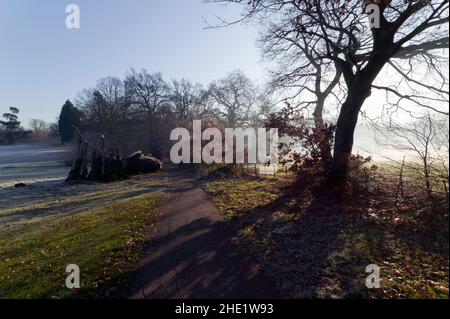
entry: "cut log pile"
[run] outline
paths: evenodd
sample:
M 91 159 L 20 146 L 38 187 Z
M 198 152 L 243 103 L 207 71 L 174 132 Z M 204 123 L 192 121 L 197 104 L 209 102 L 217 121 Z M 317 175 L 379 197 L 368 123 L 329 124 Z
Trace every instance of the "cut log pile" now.
M 110 182 L 128 178 L 131 175 L 153 173 L 162 169 L 162 162 L 158 159 L 150 155 L 144 155 L 141 151 L 137 151 L 122 161 L 119 150 L 114 153 L 106 154 L 105 147 L 105 137 L 101 134 L 98 145 L 91 155 L 91 159 L 90 172 L 88 169 L 88 142 L 83 140 L 77 129 L 74 129 L 78 140 L 77 147 L 77 152 L 70 171 L 66 179 L 66 182 L 76 181 L 81 180 Z

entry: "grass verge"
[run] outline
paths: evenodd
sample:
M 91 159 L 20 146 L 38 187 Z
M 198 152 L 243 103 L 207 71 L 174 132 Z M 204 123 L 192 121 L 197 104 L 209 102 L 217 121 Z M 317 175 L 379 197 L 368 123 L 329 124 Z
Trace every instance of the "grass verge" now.
M 246 246 L 258 261 L 262 268 L 273 280 L 284 296 L 290 298 L 448 298 L 448 236 L 436 237 L 439 232 L 427 229 L 423 235 L 417 226 L 418 218 L 411 224 L 401 224 L 401 220 L 410 223 L 410 218 L 403 218 L 392 211 L 392 203 L 375 200 L 377 196 L 371 197 L 354 195 L 350 201 L 337 201 L 323 191 L 319 195 L 307 190 L 300 190 L 284 180 L 232 178 L 207 183 L 204 188 L 212 197 L 215 204 L 236 231 L 235 240 Z M 377 264 L 381 269 L 381 289 L 369 289 L 365 286 L 366 268 L 370 264 Z M 418 216 L 413 212 L 409 212 L 409 216 Z M 433 226 L 438 227 L 445 228 L 444 224 Z
M 59 218 L 51 221 L 46 225 L 25 224 L 0 232 L 0 298 L 106 298 L 125 297 L 127 292 L 125 288 L 129 273 L 132 271 L 140 256 L 145 235 L 156 227 L 157 218 L 162 195 L 158 194 L 151 194 L 93 209 L 80 214 Z M 70 290 L 65 287 L 65 269 L 68 264 L 77 264 L 80 268 L 81 288 L 77 290 Z

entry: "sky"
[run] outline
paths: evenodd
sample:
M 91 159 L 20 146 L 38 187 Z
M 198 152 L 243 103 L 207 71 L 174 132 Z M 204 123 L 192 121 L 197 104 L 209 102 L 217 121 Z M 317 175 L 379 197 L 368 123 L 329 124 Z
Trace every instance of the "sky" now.
M 206 4 L 201 0 L 0 0 L 0 114 L 6 112 L 11 105 L 20 109 L 19 118 L 25 127 L 31 118 L 42 119 L 48 122 L 55 121 L 64 102 L 68 99 L 74 100 L 83 89 L 93 87 L 99 79 L 108 76 L 123 77 L 130 68 L 145 69 L 150 72 L 162 72 L 165 79 L 184 78 L 206 85 L 234 70 L 240 69 L 256 82 L 262 84 L 268 79 L 268 65 L 263 62 L 257 44 L 258 29 L 255 25 L 239 24 L 224 28 L 208 29 L 205 20 L 212 24 L 219 22 L 218 17 L 231 20 L 240 16 L 241 7 L 218 4 Z M 371 117 L 379 116 L 385 100 L 384 92 L 375 90 L 362 109 Z M 73 3 L 80 7 L 80 29 L 67 29 L 66 24 L 66 7 Z M 392 70 L 384 70 L 378 78 L 393 79 Z M 410 121 L 409 115 L 399 112 L 398 116 L 401 121 Z M 335 113 L 336 107 L 329 110 Z M 424 78 L 419 81 L 429 81 Z
M 239 16 L 239 8 L 213 4 L 205 4 L 199 0 L 20 0 L 0 0 L 0 114 L 6 112 L 10 106 L 19 107 L 20 119 L 25 126 L 30 119 L 36 118 L 51 122 L 55 120 L 65 100 L 75 98 L 82 89 L 93 87 L 98 79 L 107 76 L 123 77 L 129 68 L 146 69 L 150 72 L 162 72 L 165 79 L 186 78 L 206 85 L 211 81 L 221 77 L 236 69 L 241 69 L 253 80 L 262 82 L 268 76 L 256 44 L 257 32 L 256 27 L 239 25 L 218 29 L 207 29 L 204 21 L 217 22 L 217 16 L 230 18 Z M 66 6 L 72 3 L 80 7 L 80 29 L 66 29 Z

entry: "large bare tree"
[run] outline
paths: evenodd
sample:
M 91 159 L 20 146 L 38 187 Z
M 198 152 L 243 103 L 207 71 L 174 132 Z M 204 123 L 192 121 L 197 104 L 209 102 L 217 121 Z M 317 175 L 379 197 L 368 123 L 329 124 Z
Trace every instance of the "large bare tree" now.
M 117 131 L 120 125 L 128 116 L 130 107 L 130 102 L 125 93 L 124 83 L 118 77 L 106 77 L 99 80 L 94 88 L 83 90 L 79 95 L 76 102 L 77 105 L 91 122 L 99 131 L 104 132 L 112 133 Z
M 151 122 L 164 107 L 168 105 L 169 99 L 169 87 L 162 77 L 162 73 L 149 73 L 145 70 L 138 72 L 133 69 L 131 69 L 125 80 L 125 84 L 127 95 L 130 96 L 133 104 L 138 110 L 146 112 Z
M 335 179 L 345 177 L 348 163 L 353 147 L 354 133 L 360 111 L 367 98 L 371 95 L 374 83 L 383 68 L 398 59 L 409 59 L 415 58 L 420 62 L 435 62 L 435 52 L 440 49 L 448 49 L 448 0 L 292 0 L 253 0 L 249 1 L 233 0 L 212 1 L 245 5 L 245 9 L 242 18 L 235 22 L 255 19 L 266 24 L 280 25 L 281 31 L 286 30 L 299 39 L 307 39 L 313 43 L 311 52 L 314 60 L 329 61 L 333 63 L 335 70 L 342 72 L 346 92 L 346 96 L 340 107 L 335 137 L 334 155 Z M 403 77 L 409 74 L 399 71 Z M 431 85 L 440 88 L 441 85 Z

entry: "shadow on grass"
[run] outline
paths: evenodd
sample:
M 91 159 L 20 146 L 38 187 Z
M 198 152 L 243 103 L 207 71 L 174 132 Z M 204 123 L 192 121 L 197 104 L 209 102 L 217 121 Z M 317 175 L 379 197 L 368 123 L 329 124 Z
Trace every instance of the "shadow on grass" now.
M 448 273 L 448 254 L 436 254 L 437 250 L 416 240 L 412 241 L 398 233 L 396 228 L 385 222 L 368 218 L 367 211 L 354 200 L 343 200 L 334 194 L 323 189 L 317 194 L 308 197 L 307 188 L 295 187 L 281 188 L 282 193 L 273 202 L 241 211 L 229 220 L 238 233 L 239 240 L 251 248 L 267 275 L 271 277 L 285 296 L 297 298 L 329 298 L 408 297 L 407 292 L 421 296 L 436 296 L 428 291 L 429 281 L 436 278 L 433 274 L 438 269 L 445 268 L 445 259 Z M 378 264 L 382 269 L 382 278 L 386 281 L 385 289 L 370 290 L 365 286 L 366 268 L 370 264 Z M 448 283 L 448 279 L 445 275 L 438 280 L 445 287 Z M 422 269 L 422 265 L 438 262 L 438 265 Z M 399 283 L 400 288 L 391 289 L 392 282 Z M 440 245 L 445 246 L 441 239 Z M 428 238 L 434 238 L 430 233 Z
M 146 242 L 146 257 L 135 272 L 113 279 L 97 289 L 97 298 L 99 291 L 109 295 L 124 297 L 132 295 L 136 298 L 241 298 L 342 298 L 405 297 L 404 287 L 390 287 L 391 283 L 387 282 L 383 290 L 369 290 L 365 285 L 366 265 L 377 264 L 382 268 L 382 279 L 388 281 L 393 274 L 401 279 L 403 274 L 396 273 L 400 266 L 400 271 L 410 271 L 410 276 L 422 275 L 429 280 L 429 274 L 421 272 L 422 258 L 415 259 L 415 251 L 410 252 L 410 235 L 404 237 L 388 224 L 368 219 L 364 209 L 355 212 L 350 204 L 337 199 L 331 195 L 313 196 L 311 201 L 305 203 L 306 191 L 300 188 L 286 188 L 276 199 L 267 204 L 243 210 L 226 222 L 196 217 L 188 224 L 175 229 L 166 235 Z M 264 276 L 251 267 L 253 256 L 257 259 L 263 270 Z M 183 187 L 177 187 L 170 190 L 175 193 L 193 190 L 196 184 Z M 418 248 L 426 253 L 436 253 L 431 247 L 417 243 Z M 116 282 L 129 289 L 118 290 Z M 197 209 L 194 201 L 189 209 Z M 408 269 L 401 269 L 409 262 Z M 230 240 L 234 236 L 238 242 Z M 295 199 L 295 205 L 289 205 Z

